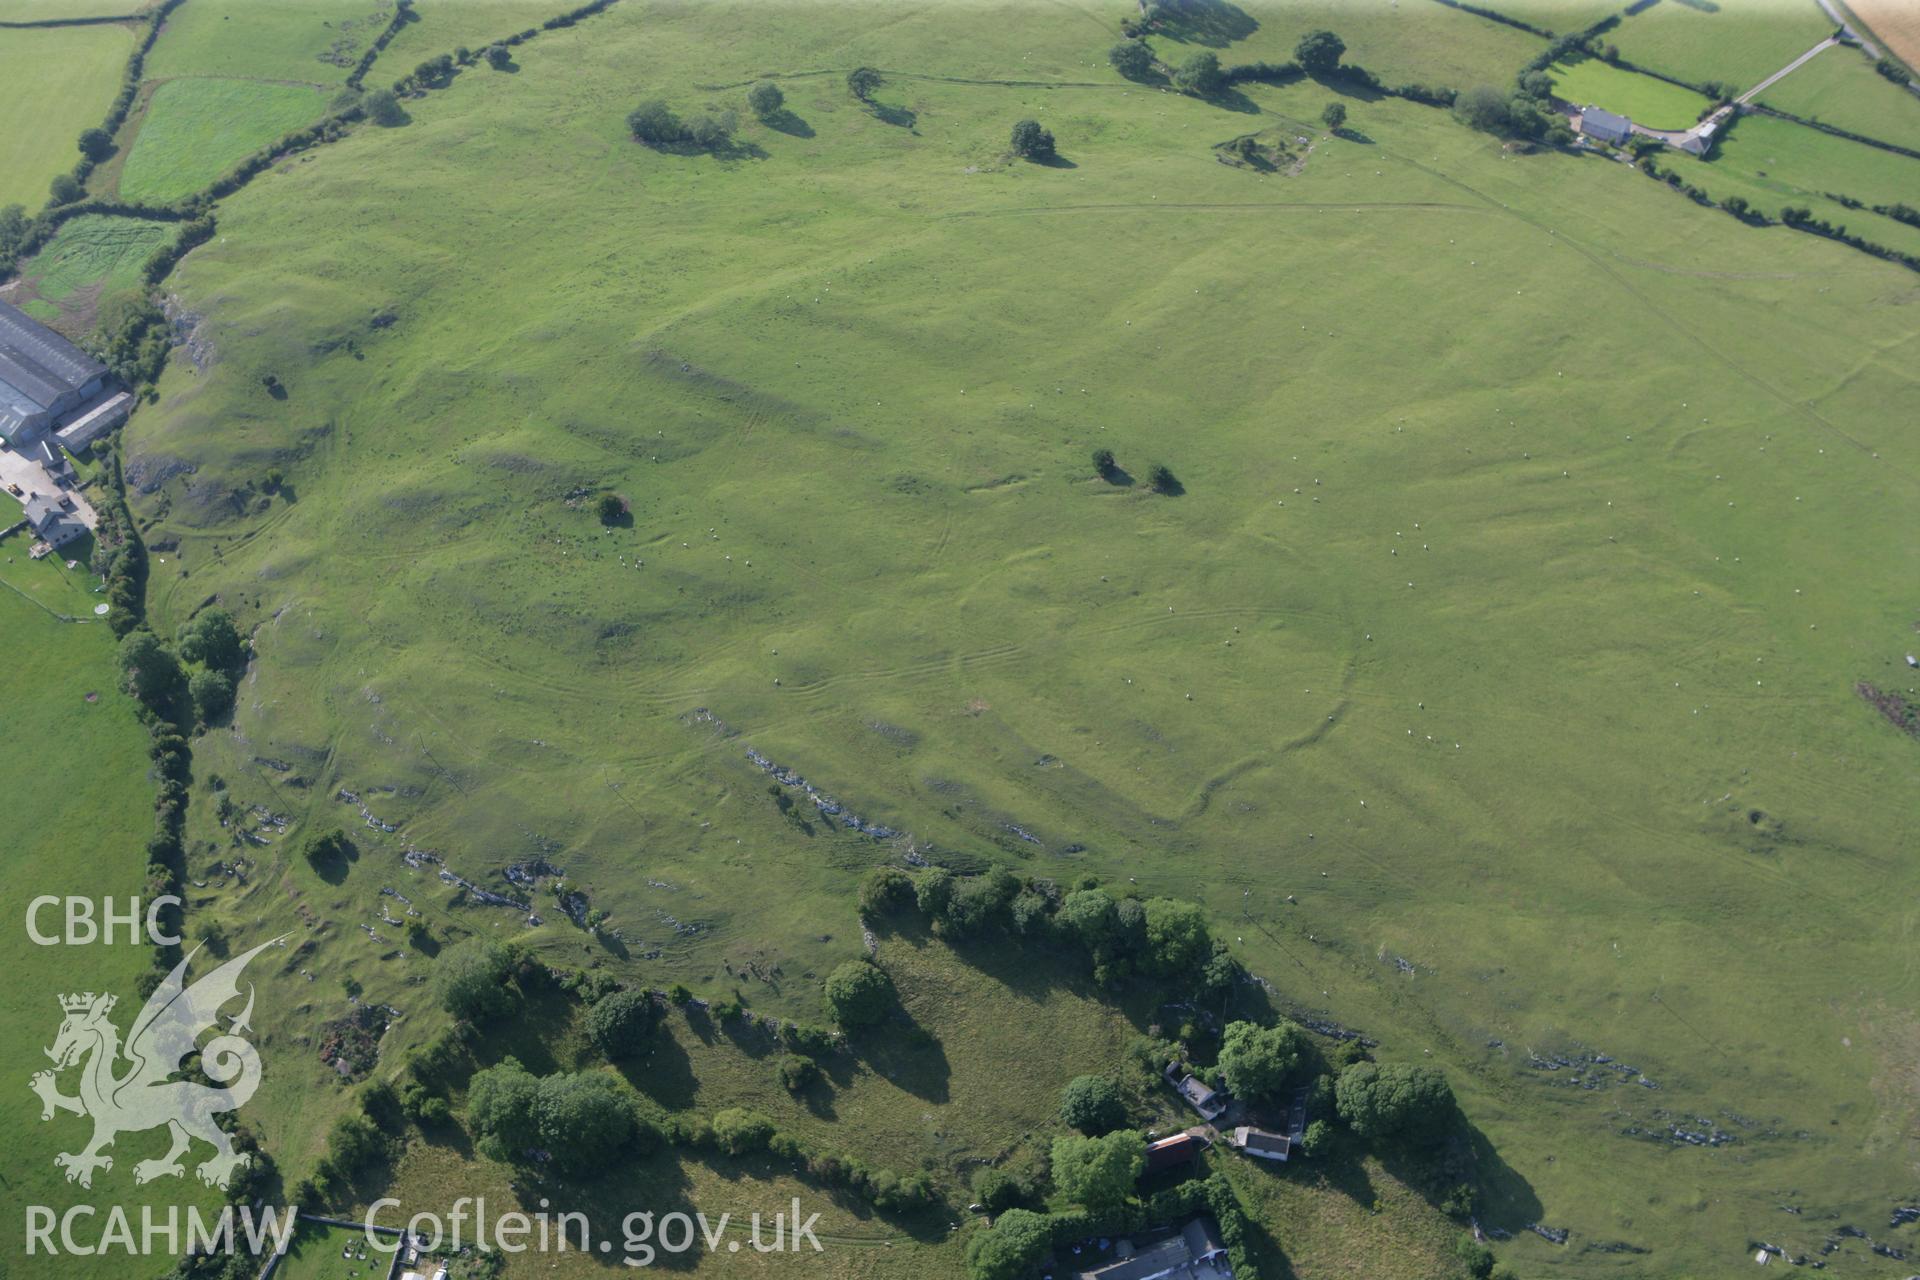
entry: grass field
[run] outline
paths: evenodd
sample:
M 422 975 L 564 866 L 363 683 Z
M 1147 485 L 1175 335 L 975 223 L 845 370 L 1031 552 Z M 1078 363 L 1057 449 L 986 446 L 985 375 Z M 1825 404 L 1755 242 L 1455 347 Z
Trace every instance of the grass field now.
M 1582 32 L 1609 16 L 1622 13 L 1627 6 L 1614 0 L 1495 0 L 1481 6 L 1524 20 L 1558 35 Z
M 9 641 L 9 660 L 0 676 L 8 727 L 3 759 L 9 855 L 0 866 L 0 890 L 17 905 L 8 979 L 0 998 L 0 1021 L 10 1030 L 0 1047 L 0 1069 L 16 1086 L 6 1091 L 4 1115 L 12 1134 L 6 1181 L 9 1199 L 17 1208 L 0 1222 L 0 1251 L 26 1276 L 75 1263 L 24 1258 L 23 1213 L 25 1205 L 68 1206 L 77 1196 L 52 1161 L 57 1152 L 80 1150 L 90 1131 L 85 1120 L 64 1113 L 43 1124 L 38 1100 L 25 1086 L 32 1073 L 49 1065 L 41 1049 L 53 1043 L 62 1016 L 57 997 L 68 992 L 113 991 L 123 999 L 115 1018 L 124 1031 L 138 1002 L 134 982 L 150 964 L 151 950 L 145 945 L 34 946 L 24 937 L 24 904 L 39 895 L 124 898 L 143 893 L 143 850 L 151 829 L 151 784 L 145 781 L 147 735 L 134 718 L 132 703 L 115 692 L 114 639 L 104 624 L 62 624 L 12 590 L 0 589 L 0 631 Z M 96 1176 L 95 1195 L 138 1216 L 139 1205 L 196 1204 L 207 1210 L 214 1203 L 192 1179 L 134 1187 L 132 1164 L 165 1151 L 165 1132 L 124 1133 L 114 1147 L 115 1168 Z M 153 1260 L 117 1254 L 88 1260 L 63 1274 L 151 1279 Z M 35 592 L 34 573 L 53 574 L 53 568 L 25 563 L 25 543 L 16 538 L 5 543 L 0 581 Z M 59 910 L 43 913 L 42 930 L 59 932 Z M 73 1092 L 71 1073 L 61 1087 Z
M 89 26 L 7 31 L 0 38 L 0 119 L 7 123 L 0 131 L 0 206 L 18 203 L 35 212 L 47 201 L 49 181 L 79 160 L 75 142 L 82 130 L 100 123 L 119 88 L 122 71 L 133 46 L 130 28 L 122 25 Z
M 393 18 L 392 0 L 193 0 L 171 14 L 144 67 L 151 80 L 200 75 L 326 85 L 342 84 L 358 58 Z
M 0 22 L 37 22 L 92 17 L 131 15 L 150 9 L 157 0 L 0 0 Z
M 1415 11 L 1380 0 L 1268 0 L 1239 7 L 1229 3 L 1193 6 L 1206 18 L 1185 29 L 1187 46 L 1216 48 L 1225 63 L 1259 60 L 1289 61 L 1301 36 L 1316 29 L 1335 29 L 1347 44 L 1346 60 L 1367 67 L 1391 85 L 1411 81 L 1460 87 L 1483 83 L 1505 84 L 1545 43 L 1528 33 L 1455 10 L 1433 6 Z M 1168 40 L 1161 56 L 1175 64 L 1191 52 Z M 1088 68 L 1105 72 L 1104 59 L 1093 59 Z
M 1779 189 L 1845 194 L 1870 205 L 1906 201 L 1910 204 L 1920 190 L 1920 160 L 1826 135 L 1791 122 L 1758 115 L 1741 118 L 1717 147 L 1713 163 L 1721 168 L 1743 172 Z
M 1830 48 L 1766 91 L 1759 99 L 1761 104 L 1920 151 L 1920 97 L 1897 87 L 1876 72 L 1870 62 L 1854 49 Z
M 173 80 L 158 86 L 148 104 L 119 177 L 119 193 L 124 199 L 165 203 L 198 191 L 257 149 L 314 120 L 324 108 L 324 95 L 310 86 L 196 77 Z
M 493 41 L 538 25 L 557 10 L 549 0 L 422 0 L 413 7 L 416 18 L 402 29 L 382 54 L 385 68 L 397 75 L 426 59 L 464 46 L 477 51 Z
M 112 215 L 84 214 L 66 221 L 48 244 L 23 267 L 22 275 L 39 303 L 55 308 L 73 323 L 61 325 L 73 332 L 83 332 L 90 327 L 92 310 L 102 298 L 141 286 L 143 267 L 155 248 L 169 239 L 174 232 L 166 224 Z M 51 323 L 55 317 L 43 315 Z
M 496 889 L 505 863 L 547 856 L 622 928 L 625 960 L 552 923 L 529 936 L 551 955 L 719 995 L 751 961 L 787 976 L 741 984 L 757 1009 L 814 1018 L 819 975 L 860 949 L 849 886 L 888 846 L 780 816 L 748 744 L 926 846 L 1071 877 L 1085 870 L 1206 901 L 1246 962 L 1295 1000 L 1379 1034 L 1385 1056 L 1442 1062 L 1515 1183 L 1488 1211 L 1520 1272 L 1724 1274 L 1758 1237 L 1813 1253 L 1833 1222 L 1879 1226 L 1914 1164 L 1908 922 L 1914 747 L 1858 702 L 1853 681 L 1899 679 L 1920 559 L 1897 529 L 1920 496 L 1920 449 L 1885 412 L 1915 394 L 1911 274 L 1787 230 L 1753 231 L 1598 159 L 1512 156 L 1438 112 L 1395 101 L 1350 103 L 1353 139 L 1319 139 L 1298 177 L 1264 177 L 1216 163 L 1210 145 L 1260 124 L 1308 130 L 1328 95 L 1316 86 L 1248 90 L 1261 118 L 1126 85 L 1095 66 L 1112 34 L 1076 10 L 788 9 L 624 5 L 410 105 L 407 128 L 362 131 L 222 203 L 221 232 L 170 279 L 217 354 L 205 373 L 177 360 L 129 428 L 128 461 L 166 555 L 153 594 L 163 630 L 213 593 L 260 631 L 234 725 L 197 749 L 246 804 L 363 833 L 361 860 L 339 886 L 293 876 L 208 894 L 205 911 L 267 929 L 307 910 L 310 1009 L 275 1024 L 268 1142 L 297 1171 L 342 1100 L 298 1038 L 343 1004 L 343 975 L 417 1016 L 425 961 L 394 942 L 383 885 L 466 929 L 515 936 L 520 915 L 467 903 L 398 856 L 409 845 Z M 1054 1050 L 998 1015 L 947 1034 L 950 1111 L 851 1089 L 839 1130 L 955 1168 L 1028 1122 L 1018 1109 L 988 1115 L 956 1045 L 1070 1075 L 1102 1051 L 1063 1031 Z M 778 73 L 792 113 L 735 160 L 658 155 L 621 136 L 627 101 L 654 92 L 689 111 Z M 1271 1198 L 1298 1276 L 1355 1274 L 1360 1215 L 1301 1201 Z M 416 1144 L 399 1179 L 429 1203 L 505 1176 Z M 1528 1049 L 1627 1060 L 1661 1086 L 1578 1088 L 1529 1064 Z M 1187 490 L 1170 499 L 1096 480 L 1086 458 L 1104 445 L 1135 475 L 1164 460 Z M 1009 165 L 1003 138 L 1023 115 L 1047 122 L 1072 168 Z M 848 99 L 839 76 L 860 61 L 888 69 L 892 125 Z M 694 1097 L 780 1099 L 702 1058 Z M 718 1192 L 704 1170 L 661 1163 L 632 1176 L 703 1198 Z M 607 533 L 570 492 L 626 494 L 634 523 Z M 1834 1274 L 1883 1275 L 1854 1240 L 1827 1259 Z M 1697 1116 L 1734 1139 L 1711 1149 L 1681 1142 Z M 267 467 L 284 468 L 294 494 L 258 502 Z M 1574 1231 L 1564 1250 L 1522 1230 L 1530 1220 Z M 1425 72 L 1410 24 L 1393 55 Z M 432 1033 L 409 1016 L 389 1053 Z M 196 795 L 196 837 L 224 840 Z
M 1626 20 L 1604 37 L 1632 62 L 1692 83 L 1729 82 L 1746 91 L 1833 33 L 1835 25 L 1813 0 L 1727 0 L 1723 3 L 1689 3 L 1685 0 L 1661 0 Z
M 1691 127 L 1710 104 L 1703 96 L 1661 80 L 1612 66 L 1597 58 L 1584 57 L 1574 60 L 1556 62 L 1549 67 L 1558 97 L 1583 105 L 1596 105 L 1630 118 L 1633 122 L 1651 128 L 1676 130 Z

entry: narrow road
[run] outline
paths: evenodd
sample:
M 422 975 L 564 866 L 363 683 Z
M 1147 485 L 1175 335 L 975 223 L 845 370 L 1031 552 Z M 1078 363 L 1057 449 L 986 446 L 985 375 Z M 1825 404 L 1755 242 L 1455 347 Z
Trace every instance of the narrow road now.
M 1879 48 L 1851 26 L 1845 17 L 1831 0 L 1817 0 L 1826 13 L 1847 36 L 1857 42 L 1868 57 L 1877 60 L 1881 55 Z
M 1734 102 L 1744 104 L 1828 48 L 1839 43 L 1835 38 L 1830 37 L 1817 44 L 1794 60 L 1736 98 Z

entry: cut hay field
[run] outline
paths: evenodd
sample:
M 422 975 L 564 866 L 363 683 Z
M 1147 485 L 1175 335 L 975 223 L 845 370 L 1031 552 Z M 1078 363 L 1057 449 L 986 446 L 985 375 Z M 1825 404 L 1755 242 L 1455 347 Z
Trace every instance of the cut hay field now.
M 112 990 L 133 1001 L 135 980 L 151 965 L 148 946 L 35 946 L 25 939 L 25 904 L 38 895 L 126 898 L 143 892 L 143 851 L 151 829 L 152 786 L 147 780 L 147 734 L 134 717 L 132 703 L 115 692 L 114 637 L 105 625 L 60 623 L 10 589 L 0 588 L 0 632 L 8 641 L 9 659 L 0 677 L 8 730 L 0 764 L 6 783 L 7 857 L 0 865 L 0 890 L 14 906 L 7 981 L 0 995 L 0 1070 L 12 1083 L 0 1112 L 11 1133 L 5 1186 L 14 1211 L 0 1215 L 0 1254 L 19 1263 L 16 1275 L 50 1274 L 45 1268 L 72 1264 L 25 1257 L 24 1206 L 67 1206 L 76 1198 L 53 1157 L 84 1146 L 91 1129 L 84 1119 L 63 1113 L 42 1123 L 39 1099 L 25 1087 L 33 1073 L 49 1064 L 42 1050 L 52 1044 L 61 1022 L 60 994 Z M 115 1169 L 96 1176 L 96 1193 L 138 1214 L 140 1204 L 215 1204 L 196 1183 L 160 1182 L 136 1189 L 131 1174 L 133 1163 L 165 1152 L 165 1132 L 125 1133 L 114 1147 Z M 115 1253 L 59 1274 L 150 1280 L 153 1260 Z M 13 586 L 26 578 L 25 543 L 17 537 L 5 543 L 0 579 Z M 58 911 L 46 912 L 42 929 L 58 931 Z
M 21 204 L 32 213 L 47 202 L 49 181 L 79 160 L 75 142 L 82 130 L 99 124 L 113 101 L 134 40 L 129 27 L 118 24 L 5 31 L 0 37 L 0 119 L 7 123 L 0 131 L 0 205 Z
M 52 240 L 23 267 L 22 274 L 37 303 L 57 309 L 58 316 L 43 314 L 41 318 L 74 332 L 84 332 L 90 325 L 92 313 L 100 299 L 141 286 L 143 267 L 155 248 L 169 239 L 173 229 L 164 223 L 112 215 L 83 214 L 64 222 Z
M 1519 1273 L 1726 1275 L 1761 1237 L 1812 1255 L 1842 1222 L 1905 1248 L 1886 1207 L 1912 1186 L 1915 1100 L 1898 1082 L 1920 1037 L 1907 958 L 1917 749 L 1854 696 L 1855 681 L 1901 679 L 1920 555 L 1902 531 L 1920 496 L 1920 446 L 1887 407 L 1912 401 L 1920 349 L 1913 274 L 1786 229 L 1752 230 L 1599 158 L 1512 154 L 1436 109 L 1352 101 L 1346 139 L 1314 130 L 1327 90 L 1250 88 L 1241 112 L 1125 84 L 1098 65 L 1113 31 L 1074 8 L 758 6 L 631 3 L 520 48 L 517 75 L 476 69 L 409 105 L 407 127 L 360 130 L 222 201 L 219 231 L 166 284 L 203 323 L 207 368 L 177 359 L 127 429 L 125 458 L 156 548 L 152 610 L 166 632 L 212 595 L 257 631 L 234 722 L 200 740 L 195 762 L 302 833 L 346 822 L 361 856 L 337 885 L 287 861 L 199 904 L 238 941 L 298 924 L 308 998 L 267 1028 L 277 1079 L 257 1123 L 297 1177 L 343 1099 L 312 1051 L 312 1024 L 343 1010 L 345 977 L 405 1011 L 386 1061 L 438 1030 L 419 982 L 429 963 L 395 939 L 382 887 L 409 895 L 437 920 L 652 985 L 742 992 L 758 1012 L 817 1018 L 820 975 L 862 950 L 851 885 L 900 846 L 781 815 L 749 746 L 963 868 L 997 863 L 1195 898 L 1283 1000 L 1367 1029 L 1386 1058 L 1443 1064 L 1505 1174 L 1482 1212 Z M 1051 1081 L 1106 1054 L 1099 1011 L 996 996 L 939 973 L 922 987 L 949 1057 L 948 1102 L 862 1076 L 835 1129 L 929 1163 L 956 1202 L 969 1158 L 1031 1125 Z M 626 139 L 621 116 L 644 93 L 694 111 L 777 74 L 792 115 L 745 128 L 733 159 L 659 154 Z M 620 927 L 620 950 L 476 901 L 401 859 L 410 847 L 499 892 L 507 864 L 545 857 Z M 1297 1200 L 1292 1171 L 1269 1211 L 1297 1276 L 1366 1275 L 1368 1196 Z M 498 1184 L 506 1171 L 416 1142 L 399 1178 L 424 1203 Z M 1222 166 L 1211 145 L 1260 126 L 1316 138 L 1297 177 Z M 680 1037 L 700 1099 L 786 1100 Z M 632 1171 L 633 1192 L 718 1197 L 727 1172 L 663 1160 Z M 1424 8 L 1361 60 L 1423 79 Z M 949 1274 L 958 1252 L 848 1254 L 847 1272 Z M 1004 139 L 1022 116 L 1056 133 L 1065 165 L 1010 164 Z M 1627 1061 L 1655 1085 L 1540 1069 L 1531 1052 Z M 1097 446 L 1137 477 L 1165 462 L 1185 486 L 1174 498 L 1093 476 Z M 848 98 L 840 79 L 860 62 L 887 69 L 884 118 Z M 1852 1238 L 1826 1259 L 1834 1275 L 1891 1274 Z M 1001 1101 L 968 1082 L 1017 1067 L 1045 1082 Z M 624 495 L 632 524 L 601 529 L 590 496 Z M 1224 60 L 1287 42 L 1261 22 Z M 197 787 L 193 837 L 226 843 Z M 1524 1230 L 1534 1221 L 1574 1233 L 1566 1248 Z M 1415 1248 L 1406 1275 L 1441 1273 Z
M 1649 76 L 1612 66 L 1597 58 L 1585 57 L 1554 62 L 1548 69 L 1557 96 L 1580 105 L 1596 105 L 1631 119 L 1634 123 L 1657 129 L 1678 130 L 1692 126 L 1711 104 L 1706 98 L 1689 90 Z
M 161 80 L 197 75 L 334 85 L 342 83 L 360 56 L 393 17 L 393 0 L 192 0 L 171 13 L 144 66 L 147 78 Z
M 1845 7 L 1868 29 L 1872 37 L 1885 45 L 1888 51 L 1901 60 L 1910 68 L 1920 64 L 1920 14 L 1901 0 L 1851 0 Z
M 1872 62 L 1853 49 L 1838 47 L 1827 50 L 1770 88 L 1758 100 L 1764 105 L 1920 151 L 1920 97 L 1889 82 L 1875 71 Z
M 118 192 L 123 199 L 166 204 L 202 189 L 256 150 L 317 118 L 326 105 L 323 93 L 312 86 L 204 77 L 174 79 L 158 86 L 147 104 L 119 175 Z
M 1686 0 L 1660 0 L 1622 22 L 1603 37 L 1634 63 L 1695 84 L 1717 81 L 1731 83 L 1744 92 L 1832 34 L 1835 26 L 1814 0 L 1728 0 L 1724 3 L 1690 3 Z

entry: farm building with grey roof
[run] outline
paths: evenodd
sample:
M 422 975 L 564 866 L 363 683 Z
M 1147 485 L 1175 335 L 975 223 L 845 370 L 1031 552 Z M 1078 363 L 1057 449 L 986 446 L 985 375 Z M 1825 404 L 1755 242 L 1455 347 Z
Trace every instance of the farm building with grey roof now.
M 83 445 L 120 419 L 131 406 L 131 398 L 108 388 L 109 369 L 65 338 L 8 303 L 0 302 L 0 439 L 16 448 L 30 446 L 50 432 L 85 425 L 86 440 L 64 432 L 60 439 L 74 447 Z

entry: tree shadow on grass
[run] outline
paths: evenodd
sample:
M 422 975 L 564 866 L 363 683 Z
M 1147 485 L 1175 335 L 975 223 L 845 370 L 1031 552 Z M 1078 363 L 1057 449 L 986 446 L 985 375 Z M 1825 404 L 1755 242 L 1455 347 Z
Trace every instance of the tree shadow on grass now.
M 1445 1199 L 1463 1184 L 1473 1189 L 1474 1209 L 1484 1223 L 1517 1232 L 1540 1220 L 1545 1210 L 1529 1182 L 1506 1162 L 1482 1132 L 1463 1116 L 1458 1119 L 1454 1131 L 1437 1146 L 1419 1147 L 1387 1143 L 1376 1144 L 1374 1154 L 1390 1174 L 1420 1194 L 1432 1206 L 1446 1213 Z
M 1204 101 L 1213 106 L 1241 114 L 1261 114 L 1261 109 L 1248 95 L 1229 84 L 1204 97 Z
M 867 104 L 875 117 L 884 123 L 897 127 L 913 130 L 917 123 L 917 113 L 908 108 L 889 105 L 869 99 Z
M 816 137 L 814 129 L 803 119 L 789 109 L 783 108 L 762 120 L 767 127 L 786 135 L 804 139 Z
M 1332 135 L 1340 139 L 1362 145 L 1374 145 L 1374 141 L 1371 137 L 1360 131 L 1346 126 L 1331 130 Z
M 648 1039 L 646 1052 L 615 1063 L 616 1070 L 639 1092 L 669 1111 L 684 1111 L 693 1106 L 698 1086 L 689 1055 L 663 1026 Z
M 893 1018 L 875 1027 L 864 1029 L 849 1038 L 849 1049 L 871 1069 L 897 1087 L 929 1102 L 944 1103 L 950 1098 L 951 1065 L 939 1039 L 915 1021 L 904 1009 L 899 1009 Z
M 634 1274 L 624 1264 L 629 1258 L 649 1269 L 690 1270 L 701 1261 L 698 1248 L 675 1252 L 662 1248 L 656 1236 L 628 1240 L 629 1215 L 642 1212 L 651 1216 L 644 1228 L 638 1220 L 631 1222 L 636 1237 L 670 1214 L 693 1215 L 697 1210 L 690 1197 L 690 1181 L 682 1167 L 683 1153 L 665 1147 L 642 1158 L 626 1157 L 611 1163 L 603 1176 L 579 1179 L 560 1176 L 543 1168 L 522 1168 L 513 1185 L 520 1205 L 528 1213 L 543 1205 L 563 1205 L 568 1213 L 580 1213 L 586 1217 L 588 1246 L 598 1261 L 622 1274 Z M 576 1232 L 569 1232 L 567 1248 L 580 1247 Z M 609 1251 L 599 1252 L 601 1241 L 611 1242 Z
M 1155 27 L 1156 32 L 1178 42 L 1220 49 L 1245 38 L 1259 29 L 1259 22 L 1238 6 L 1226 0 L 1164 0 Z
M 1060 170 L 1073 170 L 1078 168 L 1076 163 L 1057 153 L 1044 158 L 1029 161 L 1039 167 Z

